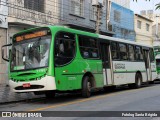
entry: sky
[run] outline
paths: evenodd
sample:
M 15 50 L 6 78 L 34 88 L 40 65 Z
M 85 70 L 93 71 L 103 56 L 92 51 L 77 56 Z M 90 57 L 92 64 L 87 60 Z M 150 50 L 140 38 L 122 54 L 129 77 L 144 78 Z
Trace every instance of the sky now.
M 155 11 L 155 4 L 160 3 L 160 0 L 149 0 L 151 1 L 147 0 L 148 1 L 144 0 L 137 0 L 137 2 L 134 0 L 134 3 L 133 0 L 131 0 L 130 7 L 130 9 L 134 11 L 134 13 L 138 13 L 139 14 L 141 10 L 154 10 L 155 13 L 160 13 L 160 9 Z

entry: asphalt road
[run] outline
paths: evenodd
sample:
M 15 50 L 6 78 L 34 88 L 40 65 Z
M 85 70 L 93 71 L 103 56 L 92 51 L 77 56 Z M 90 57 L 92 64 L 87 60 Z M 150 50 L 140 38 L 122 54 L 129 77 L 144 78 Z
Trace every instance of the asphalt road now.
M 122 117 L 118 118 L 110 117 L 111 118 L 105 117 L 101 117 L 99 118 L 95 117 L 93 118 L 88 116 L 95 116 L 99 115 L 103 113 L 102 111 L 160 111 L 160 84 L 158 83 L 153 85 L 145 86 L 139 89 L 130 89 L 126 87 L 119 88 L 115 90 L 107 91 L 109 92 L 100 91 L 95 93 L 89 98 L 83 98 L 78 94 L 67 94 L 59 96 L 54 99 L 49 99 L 43 98 L 25 102 L 15 103 L 3 105 L 0 105 L 0 111 L 23 111 L 30 112 L 35 111 L 33 112 L 48 111 L 45 113 L 49 113 L 49 111 L 60 111 L 57 113 L 61 113 L 62 116 L 64 115 L 64 117 L 56 117 L 52 118 L 51 117 L 45 118 L 36 118 L 37 120 L 44 119 L 56 119 L 60 120 L 73 119 L 87 119 L 91 120 L 96 119 L 100 120 L 103 119 L 107 120 L 118 119 L 123 120 L 134 119 L 138 120 L 142 119 L 147 120 L 153 119 L 151 120 L 160 120 L 160 118 L 154 117 L 156 118 L 146 117 L 141 117 L 131 118 L 133 117 L 126 118 Z M 61 111 L 77 111 L 77 112 L 71 112 L 70 114 L 74 116 L 75 117 L 65 117 L 65 112 Z M 75 116 L 74 115 L 78 114 L 79 116 L 82 112 L 78 112 L 79 111 L 85 111 L 85 117 L 81 117 Z M 6 118 L 11 120 L 13 119 L 17 120 L 17 118 Z M 116 112 L 111 113 L 116 115 Z M 95 111 L 93 112 L 86 112 L 88 111 Z M 22 118 L 24 119 L 28 120 L 28 118 Z M 0 120 L 3 119 L 5 118 L 0 118 Z M 56 113 L 51 113 L 54 114 Z

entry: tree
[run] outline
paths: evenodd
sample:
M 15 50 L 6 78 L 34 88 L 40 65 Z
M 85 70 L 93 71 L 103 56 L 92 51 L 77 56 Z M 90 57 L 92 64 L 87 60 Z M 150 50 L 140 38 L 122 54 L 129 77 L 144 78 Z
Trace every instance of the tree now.
M 156 10 L 159 9 L 160 9 L 160 3 L 159 3 L 154 6 L 156 6 Z M 139 0 L 132 0 L 137 2 Z M 151 0 L 147 0 L 145 1 L 149 1 Z

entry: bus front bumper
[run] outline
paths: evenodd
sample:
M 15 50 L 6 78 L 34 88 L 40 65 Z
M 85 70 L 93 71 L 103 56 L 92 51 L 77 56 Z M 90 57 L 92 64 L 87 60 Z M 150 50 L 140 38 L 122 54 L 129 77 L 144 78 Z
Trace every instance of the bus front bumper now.
M 23 81 L 15 82 L 11 80 L 9 80 L 9 84 L 11 88 L 12 91 L 13 89 L 13 92 L 30 92 L 39 91 L 43 91 L 56 90 L 56 86 L 55 77 L 49 76 L 47 76 L 39 80 L 29 81 L 25 82 L 27 81 Z M 29 84 L 29 85 L 28 87 L 24 87 L 25 84 Z

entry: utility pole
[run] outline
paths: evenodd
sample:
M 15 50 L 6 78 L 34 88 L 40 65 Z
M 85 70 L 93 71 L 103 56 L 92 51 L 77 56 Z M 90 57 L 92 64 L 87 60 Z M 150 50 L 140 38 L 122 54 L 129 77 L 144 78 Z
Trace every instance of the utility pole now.
M 159 38 L 158 33 L 159 29 L 158 31 L 159 24 L 158 21 L 158 17 L 160 17 L 160 16 L 156 15 L 156 41 L 160 40 L 157 38 Z
M 96 33 L 100 33 L 100 23 L 101 25 L 100 21 L 101 23 L 102 13 L 102 9 L 103 7 L 101 3 L 100 2 L 98 6 L 97 4 L 97 13 L 96 17 L 97 15 L 96 24 Z
M 95 30 L 96 28 L 96 33 L 100 33 L 100 26 L 102 15 L 102 11 L 103 5 L 102 4 L 102 0 L 101 1 L 97 0 L 93 0 L 92 6 L 95 6 L 97 8 L 96 11 L 97 9 L 96 14 L 96 26 Z

